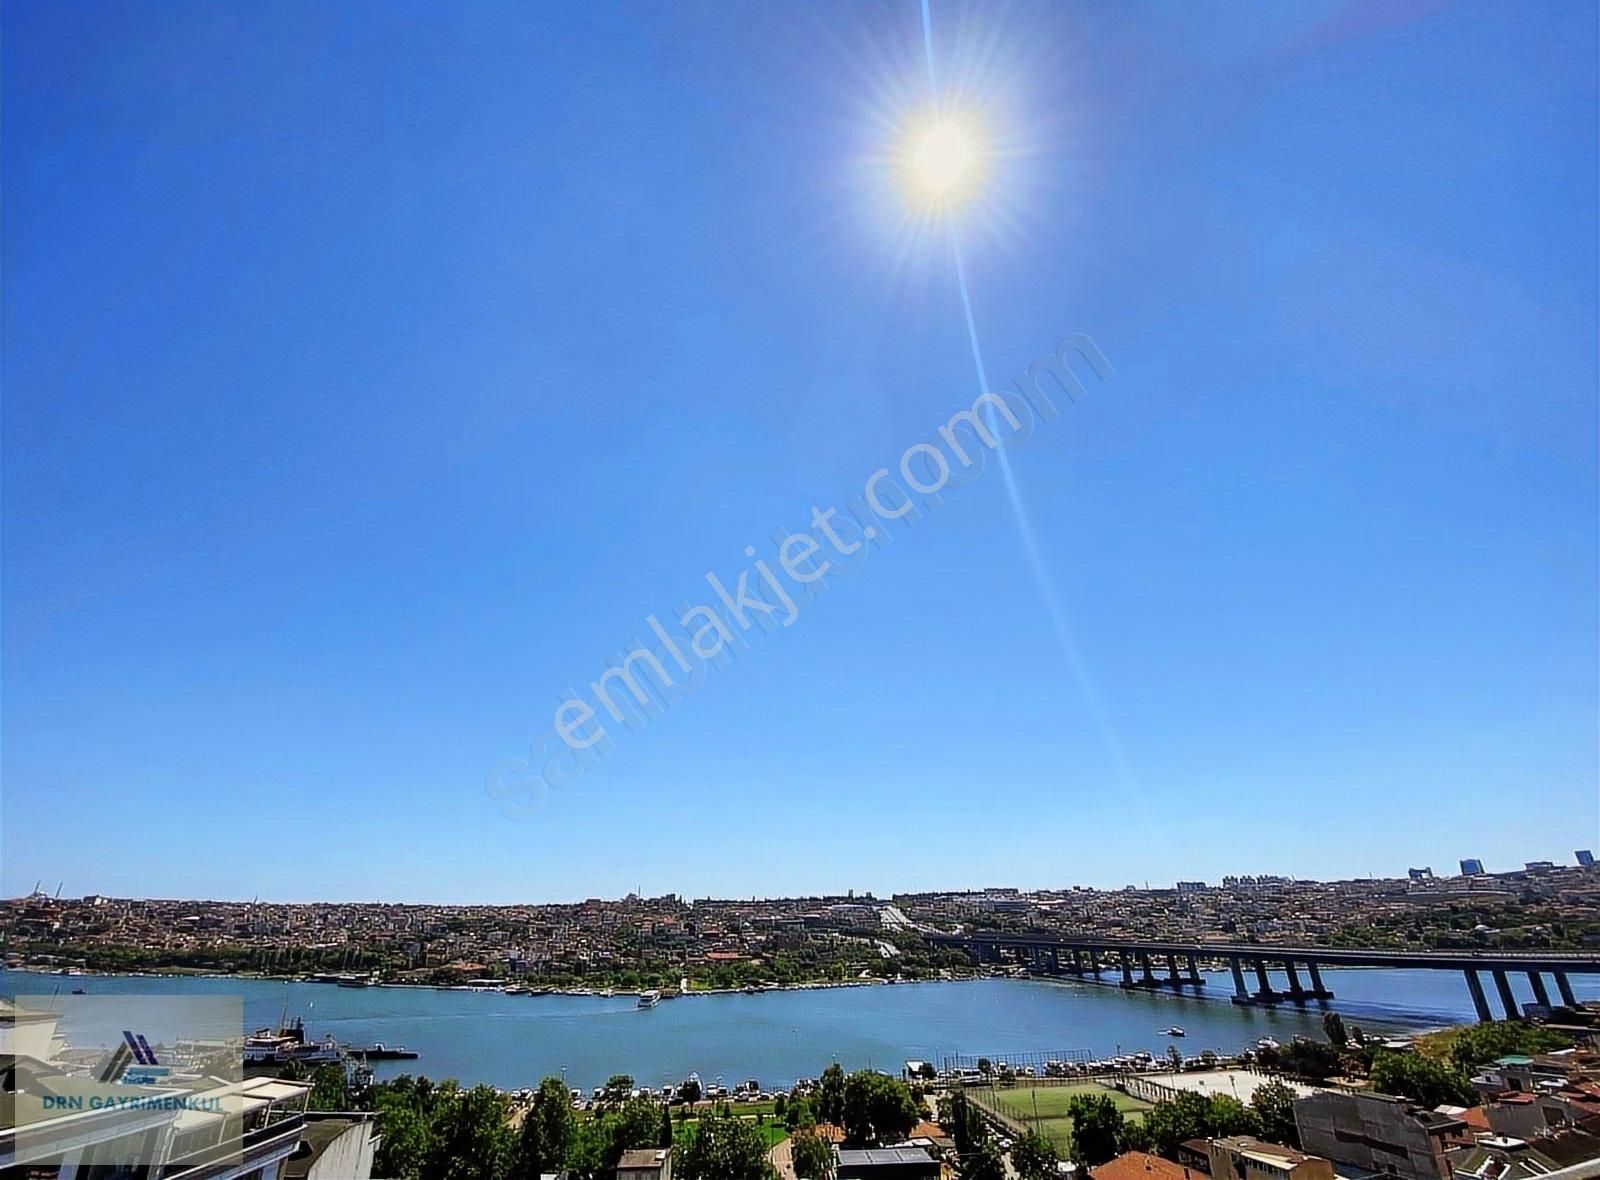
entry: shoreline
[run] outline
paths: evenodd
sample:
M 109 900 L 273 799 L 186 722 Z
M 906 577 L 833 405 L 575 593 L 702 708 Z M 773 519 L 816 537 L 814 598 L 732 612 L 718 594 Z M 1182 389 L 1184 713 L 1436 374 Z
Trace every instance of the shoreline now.
M 702 988 L 662 996 L 661 1003 L 686 998 L 747 995 L 753 998 L 766 994 L 929 984 L 949 984 L 997 981 L 1040 984 L 1067 989 L 1077 985 L 1113 993 L 1228 1006 L 1229 1000 L 1219 994 L 1208 995 L 1204 991 L 1175 993 L 1162 989 L 1123 989 L 1114 980 L 1072 976 L 1016 975 L 1002 973 L 952 976 L 938 979 L 878 979 L 775 984 L 754 988 Z M 182 971 L 118 971 L 45 969 L 26 967 L 4 967 L 4 971 L 62 980 L 111 979 L 195 979 L 312 985 L 339 988 L 337 981 L 319 980 L 307 975 L 284 975 Z M 599 999 L 637 997 L 647 989 L 580 986 L 508 993 L 505 986 L 525 986 L 509 982 L 504 986 L 476 986 L 469 984 L 435 984 L 382 980 L 342 990 L 401 989 L 414 991 L 465 992 L 525 998 L 561 997 Z M 1437 1024 L 1437 1015 L 1427 1024 L 1398 1015 L 1371 1014 L 1365 1018 L 1377 1028 L 1405 1036 L 1422 1036 L 1458 1026 L 1454 1023 Z M 1334 1001 L 1285 1002 L 1260 1008 L 1266 1012 L 1284 1011 L 1305 1014 L 1339 1011 L 1337 996 Z M 1350 971 L 1387 970 L 1383 968 L 1352 967 Z M 1207 969 L 1210 974 L 1226 975 L 1223 971 Z

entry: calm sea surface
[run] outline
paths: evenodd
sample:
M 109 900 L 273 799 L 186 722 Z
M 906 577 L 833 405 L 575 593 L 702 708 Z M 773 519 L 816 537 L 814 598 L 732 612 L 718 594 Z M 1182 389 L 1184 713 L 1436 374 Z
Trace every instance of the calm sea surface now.
M 752 1076 L 768 1087 L 817 1074 L 828 1061 L 896 1071 L 908 1057 L 939 1062 L 949 1054 L 989 1055 L 1087 1050 L 1098 1056 L 1146 1048 L 1160 1056 L 1169 1042 L 1159 1031 L 1173 1023 L 1185 1027 L 1184 1052 L 1235 1051 L 1267 1034 L 1283 1041 L 1295 1034 L 1321 1032 L 1320 1009 L 1239 1009 L 1227 1001 L 1232 985 L 1223 975 L 1208 975 L 1211 999 L 1177 998 L 1079 982 L 996 980 L 688 997 L 664 1001 L 652 1010 L 637 1010 L 634 997 L 509 996 L 497 993 L 221 979 L 96 976 L 70 978 L 0 971 L 0 995 L 47 995 L 82 985 L 89 994 L 217 994 L 242 996 L 248 1028 L 275 1025 L 283 1012 L 304 1017 L 309 1035 L 416 1049 L 421 1059 L 377 1066 L 380 1078 L 408 1072 L 514 1089 L 565 1071 L 570 1084 L 588 1089 L 616 1073 L 632 1074 L 640 1084 L 663 1085 L 697 1071 L 708 1083 L 721 1076 L 728 1084 Z M 1331 1006 L 1351 1022 L 1373 1030 L 1424 1027 L 1473 1019 L 1471 1001 L 1460 974 L 1426 971 L 1324 970 L 1324 979 L 1337 995 Z M 1571 977 L 1580 998 L 1600 998 L 1600 977 Z M 1519 998 L 1533 999 L 1525 978 L 1516 981 Z

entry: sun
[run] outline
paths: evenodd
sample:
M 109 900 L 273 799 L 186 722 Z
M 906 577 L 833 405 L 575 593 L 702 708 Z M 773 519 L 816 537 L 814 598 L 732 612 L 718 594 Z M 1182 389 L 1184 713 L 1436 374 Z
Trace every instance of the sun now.
M 973 188 L 981 170 L 982 154 L 978 141 L 967 128 L 953 121 L 943 120 L 921 130 L 913 139 L 909 152 L 910 173 L 917 189 L 923 197 L 947 204 L 957 199 Z

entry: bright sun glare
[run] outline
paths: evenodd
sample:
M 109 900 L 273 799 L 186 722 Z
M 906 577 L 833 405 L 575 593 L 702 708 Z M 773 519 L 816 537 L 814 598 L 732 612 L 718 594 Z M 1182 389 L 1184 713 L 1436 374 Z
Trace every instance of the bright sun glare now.
M 978 161 L 977 147 L 970 135 L 951 123 L 939 123 L 923 134 L 912 155 L 912 168 L 919 183 L 929 195 L 939 198 L 945 198 L 965 182 L 973 179 Z

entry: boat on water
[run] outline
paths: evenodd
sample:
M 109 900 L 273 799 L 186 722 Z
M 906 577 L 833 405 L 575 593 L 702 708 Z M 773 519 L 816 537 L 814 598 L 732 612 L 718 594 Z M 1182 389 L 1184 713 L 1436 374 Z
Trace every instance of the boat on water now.
M 372 985 L 373 981 L 371 977 L 353 974 L 345 974 L 337 977 L 337 983 L 339 987 L 354 988 L 367 987 Z
M 340 1048 L 330 1035 L 319 1042 L 307 1041 L 302 1018 L 296 1017 L 292 1023 L 283 1024 L 275 1031 L 270 1028 L 260 1028 L 243 1040 L 243 1062 L 247 1065 L 279 1065 L 294 1062 L 310 1066 L 340 1062 L 342 1056 Z
M 653 1008 L 659 1003 L 662 997 L 660 992 L 656 990 L 647 990 L 640 993 L 637 1004 L 638 1008 Z
M 1163 1035 L 1174 1037 L 1182 1037 L 1186 1036 L 1186 1032 L 1184 1028 L 1175 1025 L 1162 1030 Z
M 382 1042 L 377 1042 L 369 1047 L 350 1045 L 344 1046 L 347 1053 L 368 1061 L 391 1060 L 413 1060 L 419 1058 L 419 1052 L 408 1049 L 404 1046 L 388 1047 Z

